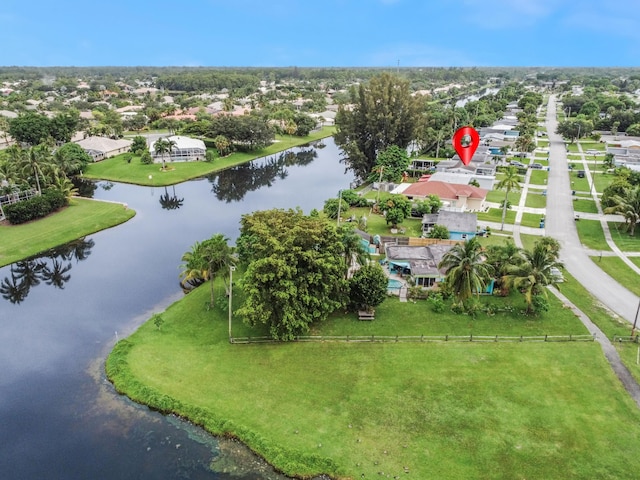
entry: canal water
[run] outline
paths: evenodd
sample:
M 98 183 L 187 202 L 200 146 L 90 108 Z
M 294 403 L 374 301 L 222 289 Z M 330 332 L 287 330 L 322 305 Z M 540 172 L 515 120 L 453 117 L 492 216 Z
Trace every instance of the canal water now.
M 104 373 L 104 361 L 115 341 L 131 333 L 154 312 L 160 311 L 182 296 L 178 281 L 180 257 L 195 242 L 221 232 L 234 242 L 238 235 L 240 215 L 261 209 L 301 207 L 307 213 L 314 208 L 321 209 L 325 200 L 350 185 L 353 178 L 340 161 L 340 151 L 330 137 L 312 146 L 297 148 L 204 178 L 165 188 L 156 188 L 99 182 L 93 198 L 127 203 L 138 214 L 129 222 L 53 250 L 44 255 L 0 269 L 0 474 L 1 480 L 46 478 L 65 479 L 147 479 L 170 478 L 213 479 L 283 479 L 236 441 L 219 440 L 177 418 L 164 416 L 131 402 L 114 392 Z

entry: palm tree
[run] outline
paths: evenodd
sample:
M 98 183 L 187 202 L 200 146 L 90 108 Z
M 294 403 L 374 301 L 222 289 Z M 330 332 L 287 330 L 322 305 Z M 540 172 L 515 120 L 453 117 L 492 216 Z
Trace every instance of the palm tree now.
M 544 242 L 536 242 L 533 251 L 523 250 L 521 261 L 507 268 L 507 273 L 502 279 L 508 286 L 516 288 L 524 293 L 527 306 L 527 313 L 533 313 L 533 301 L 535 296 L 540 295 L 546 296 L 545 286 L 556 283 L 556 278 L 552 273 L 552 269 L 561 267 L 554 252 Z
M 155 143 L 154 146 L 155 153 L 160 155 L 162 160 L 162 169 L 164 170 L 166 169 L 165 154 L 171 155 L 173 148 L 176 144 L 176 142 L 172 140 L 159 138 Z
M 505 200 L 504 198 L 502 217 L 501 230 L 504 230 L 504 226 L 507 208 L 508 196 L 511 191 L 520 191 L 520 177 L 517 170 L 515 166 L 509 166 L 504 170 L 505 176 L 498 184 L 496 188 L 500 190 L 505 190 Z
M 346 269 L 345 274 L 345 278 L 348 278 L 352 267 L 356 264 L 362 266 L 367 265 L 370 258 L 369 252 L 364 247 L 362 243 L 361 238 L 355 231 L 353 226 L 350 224 L 341 224 L 338 228 L 340 238 L 343 248 L 343 252 Z
M 491 245 L 487 247 L 487 261 L 493 268 L 495 278 L 496 277 L 498 285 L 504 295 L 508 294 L 508 287 L 502 281 L 502 277 L 506 275 L 509 267 L 519 264 L 522 260 L 522 249 L 516 246 L 513 240 L 510 239 L 501 245 Z
M 475 237 L 465 242 L 454 246 L 443 256 L 441 261 L 438 265 L 438 269 L 446 269 L 446 275 L 445 284 L 452 289 L 457 299 L 462 303 L 474 294 L 479 295 L 486 287 L 490 280 L 493 269 L 491 265 L 486 262 L 482 247 L 477 238 Z
M 33 175 L 35 179 L 37 191 L 40 194 L 42 190 L 41 185 L 41 179 L 44 179 L 47 171 L 53 171 L 54 169 L 49 148 L 45 145 L 39 145 L 25 150 L 15 146 L 9 147 L 7 150 L 10 160 L 15 164 L 24 178 L 28 178 Z
M 613 195 L 610 200 L 614 205 L 604 209 L 604 213 L 617 213 L 622 215 L 625 219 L 625 223 L 630 236 L 634 236 L 636 226 L 640 219 L 640 185 L 631 188 L 625 189 L 623 195 Z
M 214 302 L 214 283 L 217 276 L 221 275 L 227 290 L 226 277 L 229 273 L 229 267 L 236 264 L 236 258 L 234 254 L 234 248 L 228 245 L 229 239 L 220 234 L 217 234 L 202 242 L 196 242 L 189 251 L 184 254 L 182 258 L 181 286 L 186 290 L 194 288 L 210 279 L 210 295 L 211 293 L 210 305 L 213 306 Z

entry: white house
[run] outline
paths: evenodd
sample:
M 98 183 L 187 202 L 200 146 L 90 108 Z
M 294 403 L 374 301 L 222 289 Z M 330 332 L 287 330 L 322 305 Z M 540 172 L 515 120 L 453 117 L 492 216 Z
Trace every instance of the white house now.
M 132 143 L 132 140 L 120 139 L 115 140 L 107 137 L 91 136 L 76 142 L 79 145 L 93 158 L 94 162 L 106 159 L 112 157 L 121 153 L 128 152 Z
M 175 135 L 164 138 L 166 140 L 174 142 L 169 159 L 171 161 L 183 161 L 204 160 L 206 153 L 206 146 L 202 140 L 178 135 Z M 162 162 L 162 156 L 155 151 L 156 140 L 150 145 L 149 150 L 155 162 Z

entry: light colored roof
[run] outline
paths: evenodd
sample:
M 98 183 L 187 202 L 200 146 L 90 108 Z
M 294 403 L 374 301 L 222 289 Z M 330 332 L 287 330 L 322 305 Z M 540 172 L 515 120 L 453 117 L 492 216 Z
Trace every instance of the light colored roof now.
M 86 150 L 93 150 L 107 153 L 116 150 L 128 147 L 132 144 L 132 140 L 122 139 L 115 140 L 105 137 L 91 136 L 77 142 L 76 143 Z
M 174 149 L 199 149 L 206 150 L 206 145 L 202 140 L 188 137 L 184 136 L 175 135 L 173 136 L 166 137 L 166 141 L 167 140 L 175 142 Z M 150 149 L 151 152 L 155 151 L 155 146 L 156 140 L 151 144 Z

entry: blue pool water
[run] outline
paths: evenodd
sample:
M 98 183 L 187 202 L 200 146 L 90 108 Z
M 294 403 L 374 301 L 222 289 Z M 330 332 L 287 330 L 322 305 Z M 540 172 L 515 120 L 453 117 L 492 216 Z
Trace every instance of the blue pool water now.
M 395 279 L 389 279 L 388 282 L 388 289 L 397 290 L 399 290 L 403 285 L 403 283 Z

